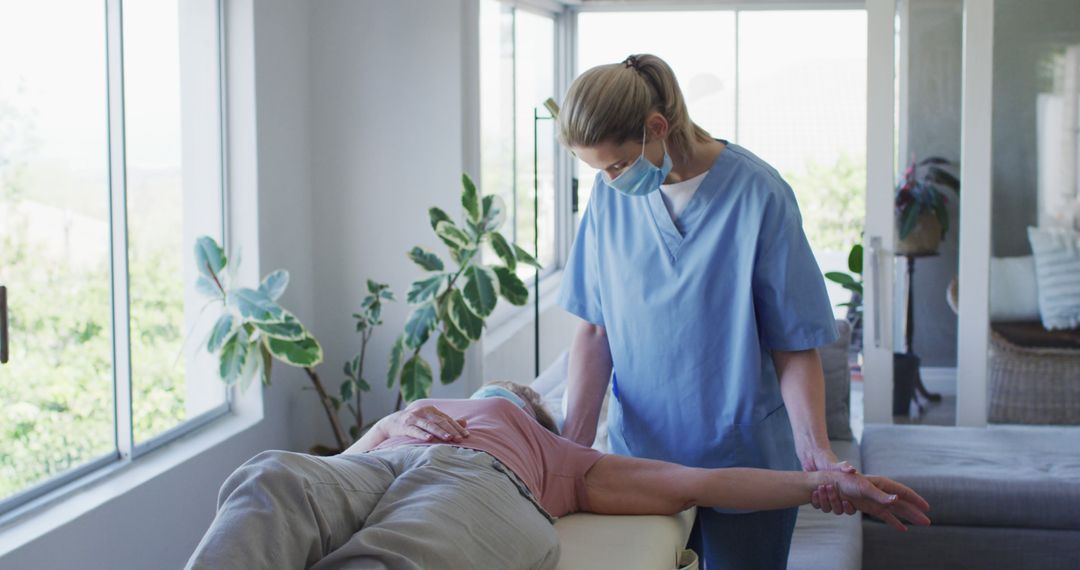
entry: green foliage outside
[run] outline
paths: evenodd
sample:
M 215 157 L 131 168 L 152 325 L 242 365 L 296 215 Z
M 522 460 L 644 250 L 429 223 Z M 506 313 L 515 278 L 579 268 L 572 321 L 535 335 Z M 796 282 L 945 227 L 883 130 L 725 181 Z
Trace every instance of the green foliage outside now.
M 37 182 L 43 176 L 69 176 L 74 179 L 76 174 L 47 171 L 32 160 L 32 145 L 16 145 L 11 141 L 32 140 L 32 125 L 9 108 L 0 108 L 0 133 L 5 133 L 5 144 L 0 144 L 0 282 L 9 288 L 10 361 L 0 368 L 0 499 L 10 496 L 44 479 L 115 451 L 113 389 L 111 291 L 108 256 L 90 260 L 65 254 L 61 228 L 41 229 L 41 220 L 30 220 L 30 207 L 55 207 L 58 212 L 77 202 L 85 202 L 91 187 L 72 185 L 82 196 L 64 196 L 53 187 L 44 199 Z M 183 336 L 183 299 L 178 256 L 159 246 L 132 255 L 131 341 L 132 359 L 137 375 L 133 383 L 134 431 L 137 441 L 144 441 L 186 419 L 184 363 L 177 360 Z M 100 216 L 92 216 L 101 225 L 100 238 L 107 245 L 109 230 Z M 35 201 L 28 199 L 32 188 Z
M 816 251 L 847 252 L 855 244 L 861 242 L 865 213 L 866 163 L 864 156 L 854 156 L 844 153 L 832 164 L 822 164 L 810 161 L 803 172 L 783 174 L 795 192 L 803 220 L 803 227 L 812 248 Z

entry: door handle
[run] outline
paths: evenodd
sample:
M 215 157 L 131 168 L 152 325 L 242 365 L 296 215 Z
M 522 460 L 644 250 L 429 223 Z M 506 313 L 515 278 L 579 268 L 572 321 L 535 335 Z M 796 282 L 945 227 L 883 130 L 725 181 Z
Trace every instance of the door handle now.
M 9 339 L 7 302 L 7 290 L 5 286 L 0 285 L 0 364 L 4 364 L 8 362 L 9 356 Z
M 880 296 L 879 255 L 882 241 L 880 236 L 872 236 L 870 241 L 869 256 L 872 284 L 871 290 L 872 296 L 870 300 L 872 306 L 874 326 L 873 330 L 874 348 L 880 348 L 881 344 L 880 304 Z

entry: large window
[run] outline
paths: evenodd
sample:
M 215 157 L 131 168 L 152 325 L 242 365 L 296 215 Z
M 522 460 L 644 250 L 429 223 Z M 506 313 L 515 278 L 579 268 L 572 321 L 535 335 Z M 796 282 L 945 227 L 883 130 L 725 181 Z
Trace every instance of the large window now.
M 482 0 L 480 7 L 481 157 L 482 190 L 485 194 L 498 194 L 506 204 L 508 219 L 504 234 L 529 252 L 537 251 L 539 261 L 549 270 L 557 268 L 559 258 L 556 228 L 559 227 L 557 205 L 561 203 L 556 194 L 559 188 L 556 159 L 557 146 L 554 123 L 543 104 L 547 98 L 560 98 L 556 91 L 555 20 L 553 15 L 534 12 L 495 0 Z M 523 278 L 533 277 L 530 268 L 523 266 L 518 270 Z
M 734 10 L 633 12 L 583 11 L 578 17 L 578 74 L 596 65 L 620 62 L 633 53 L 652 53 L 667 61 L 678 78 L 692 119 L 716 137 L 742 145 L 778 169 L 794 189 L 803 215 L 804 228 L 823 271 L 846 271 L 847 251 L 861 239 L 865 189 L 866 55 L 866 18 L 864 10 Z M 591 191 L 596 171 L 578 160 L 577 170 L 583 204 Z M 834 303 L 847 302 L 851 294 L 830 282 L 829 291 Z
M 10 510 L 95 468 L 137 456 L 227 410 L 227 391 L 216 377 L 210 357 L 199 346 L 205 327 L 196 326 L 200 307 L 194 290 L 193 242 L 201 234 L 223 238 L 222 139 L 218 0 L 49 0 L 32 2 L 0 0 L 0 101 L 0 284 L 7 288 L 10 358 L 0 371 L 0 512 Z

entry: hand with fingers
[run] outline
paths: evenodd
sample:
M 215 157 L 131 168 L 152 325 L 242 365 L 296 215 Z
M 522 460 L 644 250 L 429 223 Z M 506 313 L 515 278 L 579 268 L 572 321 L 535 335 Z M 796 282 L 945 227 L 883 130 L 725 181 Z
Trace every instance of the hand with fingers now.
M 386 417 L 383 428 L 389 437 L 400 436 L 405 436 L 425 441 L 440 440 L 446 442 L 459 442 L 469 436 L 465 418 L 454 419 L 434 406 L 427 405 L 398 411 Z
M 857 473 L 855 467 L 846 461 L 840 461 L 831 449 L 821 448 L 813 448 L 800 453 L 800 457 L 804 470 L 808 472 L 819 471 L 831 471 L 850 474 Z M 822 484 L 812 493 L 811 500 L 813 507 L 826 513 L 844 514 L 851 515 L 856 512 L 856 508 L 840 496 L 834 489 L 830 492 L 829 486 Z
M 879 519 L 900 531 L 908 530 L 900 519 L 919 526 L 929 526 L 931 522 L 926 513 L 930 510 L 929 504 L 913 490 L 902 484 L 885 477 L 875 476 L 866 476 L 855 473 L 830 473 L 830 482 L 826 484 L 829 503 L 838 500 L 854 509 L 850 514 L 857 510 Z

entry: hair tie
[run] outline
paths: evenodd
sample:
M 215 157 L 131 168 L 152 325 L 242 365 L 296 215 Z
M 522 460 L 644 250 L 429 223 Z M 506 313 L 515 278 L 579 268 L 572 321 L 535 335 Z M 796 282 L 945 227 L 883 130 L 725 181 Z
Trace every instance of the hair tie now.
M 626 57 L 626 59 L 622 62 L 626 68 L 632 68 L 636 71 L 639 70 L 639 62 L 637 57 L 633 55 Z

